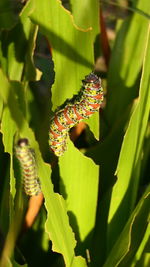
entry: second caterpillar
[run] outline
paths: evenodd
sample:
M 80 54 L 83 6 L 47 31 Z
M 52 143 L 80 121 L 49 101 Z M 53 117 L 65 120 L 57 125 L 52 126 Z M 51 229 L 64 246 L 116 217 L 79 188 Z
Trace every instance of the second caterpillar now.
M 63 108 L 59 108 L 55 113 L 54 117 L 52 118 L 50 122 L 49 139 L 49 144 L 51 149 L 55 154 L 55 155 L 59 157 L 59 156 L 63 155 L 66 150 L 67 146 L 67 139 L 69 131 L 71 128 L 84 119 L 85 119 L 89 118 L 92 114 L 99 110 L 100 107 L 103 101 L 103 90 L 101 86 L 101 80 L 97 75 L 92 72 L 88 75 L 84 77 L 86 78 L 82 81 L 83 83 L 82 87 L 78 94 L 79 95 L 74 95 L 72 99 L 68 100 L 64 103 Z
M 36 162 L 35 157 L 31 148 L 30 147 L 28 139 L 24 138 L 20 138 L 22 139 L 19 139 L 15 147 L 16 156 L 19 161 L 21 169 L 23 180 L 24 190 L 27 195 L 32 196 L 38 195 L 41 191 L 39 178 L 38 178 Z

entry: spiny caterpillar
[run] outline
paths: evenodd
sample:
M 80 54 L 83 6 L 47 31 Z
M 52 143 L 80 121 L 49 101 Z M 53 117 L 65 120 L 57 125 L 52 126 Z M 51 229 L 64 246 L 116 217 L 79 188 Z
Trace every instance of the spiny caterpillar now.
M 78 94 L 79 95 L 74 95 L 72 99 L 68 100 L 64 103 L 63 108 L 59 108 L 55 113 L 53 118 L 52 118 L 50 122 L 49 139 L 49 144 L 52 151 L 54 152 L 56 156 L 61 156 L 66 151 L 67 145 L 67 138 L 69 130 L 78 123 L 82 120 L 85 119 L 89 118 L 94 112 L 98 111 L 103 101 L 103 90 L 101 86 L 101 80 L 97 75 L 92 72 L 88 75 L 84 77 L 86 78 L 82 81 L 83 83 L 82 87 Z
M 21 168 L 23 179 L 24 190 L 27 195 L 31 196 L 38 195 L 41 191 L 40 184 L 37 172 L 37 168 L 35 158 L 32 150 L 29 145 L 28 139 L 24 138 L 20 139 L 19 139 L 16 146 L 15 147 L 16 156 L 19 161 Z

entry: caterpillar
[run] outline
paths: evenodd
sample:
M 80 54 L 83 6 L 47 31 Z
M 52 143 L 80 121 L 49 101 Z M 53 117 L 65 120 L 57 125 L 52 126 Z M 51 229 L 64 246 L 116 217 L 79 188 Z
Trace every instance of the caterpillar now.
M 50 121 L 49 140 L 49 145 L 51 149 L 55 154 L 58 158 L 59 156 L 63 155 L 67 148 L 67 140 L 68 134 L 70 129 L 82 120 L 90 117 L 94 112 L 98 111 L 103 101 L 103 90 L 101 86 L 101 79 L 95 74 L 92 71 L 89 75 L 85 76 L 85 78 L 82 82 L 82 87 L 78 94 L 79 95 L 74 95 L 72 99 L 66 101 L 61 107 L 57 109 L 54 115 Z
M 29 145 L 28 139 L 24 138 L 20 139 L 19 139 L 16 146 L 15 147 L 16 156 L 19 161 L 22 173 L 23 179 L 24 190 L 27 195 L 32 196 L 37 195 L 41 192 L 40 183 L 37 172 L 37 168 L 35 159 L 34 154 L 32 150 Z

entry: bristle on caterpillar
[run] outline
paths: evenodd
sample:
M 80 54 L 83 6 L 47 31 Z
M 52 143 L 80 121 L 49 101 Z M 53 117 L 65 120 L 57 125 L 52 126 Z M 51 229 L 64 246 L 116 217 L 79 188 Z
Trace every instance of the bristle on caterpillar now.
M 19 139 L 15 147 L 15 150 L 16 156 L 19 161 L 21 169 L 23 181 L 24 190 L 27 195 L 32 196 L 37 195 L 41 192 L 40 183 L 37 172 L 37 168 L 35 159 L 34 154 L 32 150 L 29 145 L 28 139 L 24 138 L 20 139 Z
M 103 90 L 101 86 L 101 80 L 97 75 L 92 72 L 88 75 L 84 77 L 86 78 L 82 81 L 83 84 L 81 89 L 78 94 L 79 95 L 74 95 L 72 99 L 66 101 L 63 108 L 57 109 L 54 116 L 51 120 L 50 122 L 49 139 L 49 145 L 51 149 L 55 154 L 55 155 L 59 157 L 59 156 L 63 155 L 66 150 L 67 146 L 67 139 L 69 130 L 78 123 L 84 119 L 88 118 L 97 111 L 98 111 L 103 101 Z

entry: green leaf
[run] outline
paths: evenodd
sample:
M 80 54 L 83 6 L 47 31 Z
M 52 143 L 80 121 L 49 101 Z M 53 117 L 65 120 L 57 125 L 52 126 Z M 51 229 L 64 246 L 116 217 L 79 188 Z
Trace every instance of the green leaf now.
M 116 168 L 122 141 L 127 121 L 131 114 L 130 110 L 130 106 L 126 103 L 122 112 L 118 110 L 122 108 L 122 103 L 124 106 L 125 93 L 128 92 L 124 88 L 124 84 L 128 78 L 127 74 L 122 81 L 120 78 L 120 71 L 127 66 L 129 72 L 130 72 L 131 58 L 127 57 L 128 61 L 126 62 L 122 61 L 122 65 L 120 65 L 121 57 L 127 58 L 123 55 L 128 55 L 128 51 L 139 48 L 135 47 L 136 40 L 136 35 L 134 36 L 135 40 L 133 40 L 134 30 L 133 26 L 131 33 L 130 30 L 130 20 L 124 23 L 128 25 L 128 33 L 130 32 L 132 46 L 126 45 L 125 47 L 121 38 L 127 38 L 127 34 L 124 30 L 124 27 L 120 28 L 117 39 L 118 40 L 114 48 L 112 61 L 110 66 L 111 78 L 109 75 L 108 80 L 109 84 L 113 83 L 114 87 L 108 92 L 107 101 L 107 105 L 110 106 L 110 110 L 103 111 L 101 118 L 105 120 L 103 123 L 107 123 L 107 115 L 112 118 L 107 126 L 107 132 L 104 133 L 98 145 L 88 150 L 87 151 L 86 155 L 92 158 L 95 162 L 101 166 L 100 177 L 100 199 L 98 206 L 97 219 L 92 249 L 93 249 L 93 260 L 95 260 L 95 265 L 102 264 L 106 256 L 106 250 L 111 248 L 125 223 L 128 218 L 130 212 L 132 211 L 135 199 L 137 195 L 137 190 L 139 182 L 139 173 L 141 170 L 141 157 L 139 156 L 134 173 L 135 179 L 124 176 L 129 166 L 132 168 L 132 162 L 129 161 L 132 156 L 133 160 L 137 153 L 132 149 L 136 136 L 136 130 L 137 126 L 132 128 L 132 137 L 128 145 L 129 151 L 127 156 L 127 153 L 122 162 L 124 168 L 124 172 L 122 171 L 123 176 L 117 187 L 118 191 L 114 191 L 112 199 L 111 196 L 111 191 L 112 187 L 116 181 L 116 177 L 114 175 Z M 109 225 L 109 233 L 107 229 L 108 213 L 110 207 L 110 219 L 116 211 L 120 203 L 119 212 L 116 219 L 112 220 L 112 225 Z M 136 25 L 136 21 L 134 19 L 139 20 L 134 14 L 133 20 L 135 28 L 141 25 L 147 25 L 147 20 L 142 18 L 142 24 Z M 130 178 L 133 182 L 130 186 L 131 191 L 127 192 L 127 187 L 130 182 Z M 143 52 L 142 47 L 145 45 L 144 38 L 141 48 L 140 63 Z M 143 122 L 139 121 L 139 128 L 147 126 L 147 122 L 143 126 Z M 139 84 L 135 83 L 134 87 L 139 88 Z M 141 84 L 141 90 L 147 90 L 147 94 L 149 89 L 144 89 Z M 148 32 L 142 32 L 146 38 Z M 137 67 L 139 67 L 138 74 L 140 67 L 135 63 L 135 71 Z M 130 97 L 133 92 L 132 88 L 129 93 Z M 118 100 L 118 92 L 122 99 Z M 149 102 L 145 100 L 148 109 Z M 117 56 L 120 50 L 121 55 Z M 126 199 L 125 191 L 128 195 Z M 141 116 L 145 115 L 143 114 L 141 110 Z M 97 252 L 100 249 L 102 253 Z M 126 211 L 126 208 L 131 210 Z M 106 235 L 108 234 L 108 241 Z M 129 78 L 132 78 L 131 74 Z M 135 72 L 133 76 L 134 79 Z M 111 115 L 114 114 L 114 117 Z M 129 39 L 128 43 L 130 43 Z M 103 126 L 103 130 L 105 130 Z
M 90 73 L 93 68 L 94 57 L 93 44 L 93 35 L 92 30 L 83 30 L 82 28 L 78 28 L 75 24 L 71 13 L 62 6 L 60 1 L 54 1 L 56 0 L 48 1 L 49 0 L 44 1 L 36 0 L 36 7 L 35 11 L 31 15 L 31 19 L 40 26 L 40 29 L 45 36 L 47 37 L 51 47 L 52 47 L 52 56 L 54 61 L 55 75 L 55 82 L 52 88 L 52 96 L 53 110 L 60 105 L 68 98 L 72 98 L 73 94 L 77 93 L 81 87 L 81 81 L 86 75 Z M 93 118 L 94 122 L 92 128 L 92 129 L 97 137 L 98 127 L 99 129 L 98 120 L 98 114 Z M 83 13 L 83 9 L 78 11 Z M 94 19 L 98 21 L 98 17 Z M 43 14 L 41 17 L 41 13 Z
M 130 120 L 129 125 L 124 138 L 118 164 L 116 173 L 118 179 L 113 189 L 112 195 L 108 223 L 109 221 L 109 227 L 110 235 L 109 237 L 112 242 L 119 232 L 123 226 L 125 222 L 133 208 L 136 200 L 139 181 L 139 177 L 140 165 L 142 154 L 142 149 L 147 126 L 148 121 L 149 117 L 150 107 L 150 70 L 149 66 L 150 56 L 150 36 L 148 30 L 148 36 L 146 44 L 146 49 L 144 59 L 142 76 L 140 88 L 139 97 L 137 101 L 136 106 Z
M 28 267 L 28 265 L 26 264 L 20 264 L 18 263 L 13 259 L 10 260 L 12 261 L 8 260 L 6 267 Z
M 36 71 L 34 66 L 32 57 L 37 33 L 37 27 L 31 23 L 30 19 L 26 17 L 21 17 L 20 20 L 14 28 L 8 32 L 5 31 L 1 33 L 0 48 L 0 58 L 1 66 L 3 70 L 10 79 L 19 81 L 27 79 L 28 80 L 32 80 L 36 79 Z
M 138 87 L 137 82 L 139 79 L 139 75 L 141 71 L 144 53 L 145 44 L 147 36 L 147 32 L 149 21 L 144 17 L 138 14 L 134 13 L 133 15 L 128 16 L 122 24 L 118 32 L 115 43 L 112 53 L 108 74 L 108 87 L 107 102 L 105 114 L 107 121 L 108 125 L 113 126 L 115 122 L 120 116 L 132 101 L 137 95 L 137 89 Z M 149 0 L 138 0 L 137 3 L 137 8 L 150 13 L 149 8 Z
M 12 25 L 16 23 L 18 18 L 18 14 L 17 14 L 20 8 L 18 4 L 20 3 L 15 1 L 5 0 L 1 0 L 0 5 L 0 29 L 2 29 L 7 28 L 5 29 L 12 27 Z
M 27 16 L 32 10 L 34 6 L 34 1 L 32 1 L 28 0 L 26 4 L 25 2 L 25 7 L 23 1 L 21 3 L 21 1 L 3 0 L 1 0 L 0 5 L 0 30 L 5 29 L 9 29 L 13 27 L 19 20 L 19 16 Z
M 144 254 L 146 254 L 146 251 L 145 251 L 147 244 L 150 244 L 148 243 L 150 240 L 150 224 L 148 224 L 147 228 L 144 235 L 143 239 L 137 251 L 133 261 L 132 264 L 132 266 L 130 267 L 136 266 L 136 263 L 138 263 L 142 260 L 144 259 L 142 258 L 146 258 Z M 149 254 L 149 261 L 150 259 L 150 252 Z M 144 264 L 142 265 L 146 266 L 146 264 Z
M 13 198 L 14 199 L 16 191 L 15 188 L 15 183 L 13 167 L 13 141 L 14 135 L 16 131 L 16 129 L 15 124 L 13 120 L 10 120 L 11 114 L 10 116 L 10 112 L 7 106 L 6 106 L 3 111 L 2 121 L 1 126 L 1 131 L 3 134 L 3 143 L 5 148 L 5 152 L 8 152 L 10 155 L 10 192 Z
M 93 39 L 95 39 L 92 41 L 95 41 L 96 35 L 99 34 L 99 1 L 97 0 L 87 0 L 76 2 L 78 1 L 72 0 L 71 1 L 71 9 L 76 25 L 78 25 L 78 27 L 80 27 L 86 30 L 88 28 L 92 28 Z
M 107 137 L 99 141 L 99 143 L 86 151 L 86 156 L 87 156 L 93 159 L 95 163 L 100 165 L 100 169 L 99 192 L 99 198 L 97 210 L 97 218 L 93 236 L 92 246 L 91 247 L 91 251 L 92 267 L 102 265 L 106 257 L 107 249 L 107 230 L 108 224 L 107 226 L 109 207 L 110 207 L 111 191 L 112 187 L 116 180 L 114 175 L 116 168 L 123 136 L 124 126 L 128 116 L 129 111 L 128 110 L 122 114 L 121 118 Z M 101 251 L 101 253 L 98 252 Z
M 84 259 L 76 258 L 74 252 L 74 248 L 76 243 L 70 226 L 69 225 L 68 217 L 66 211 L 65 204 L 63 199 L 60 195 L 53 193 L 53 186 L 50 179 L 50 174 L 51 174 L 49 165 L 44 162 L 41 156 L 40 150 L 33 133 L 29 127 L 27 121 L 24 119 L 22 111 L 19 108 L 19 106 L 15 96 L 11 82 L 8 81 L 0 69 L 0 78 L 2 87 L 6 90 L 0 90 L 0 94 L 3 99 L 4 103 L 8 106 L 10 112 L 10 116 L 9 121 L 14 122 L 16 130 L 19 133 L 20 137 L 25 137 L 29 139 L 31 147 L 34 149 L 37 161 L 38 171 L 39 176 L 41 181 L 42 189 L 45 199 L 45 206 L 47 210 L 47 215 L 46 230 L 49 236 L 52 241 L 53 246 L 53 250 L 63 255 L 67 267 L 68 266 L 74 266 L 77 261 L 80 265 L 80 261 L 84 263 Z
M 149 217 L 150 195 L 150 186 L 148 186 L 146 191 L 132 214 L 129 219 L 122 232 L 117 241 L 113 247 L 108 257 L 106 263 L 102 266 L 104 267 L 115 266 L 123 267 L 130 266 L 130 261 L 133 257 L 139 246 L 141 241 L 148 226 L 149 221 Z
M 3 109 L 3 102 L 1 98 L 0 101 L 0 120 L 1 122 L 1 118 Z
M 90 247 L 91 243 L 92 234 L 91 233 L 94 227 L 95 223 L 96 212 L 98 191 L 99 173 L 99 167 L 90 159 L 86 157 L 80 152 L 75 148 L 71 141 L 70 141 L 68 146 L 68 150 L 65 152 L 64 156 L 60 157 L 59 161 L 61 181 L 60 184 L 60 188 L 61 192 L 66 200 L 68 213 L 70 218 L 70 222 L 75 232 L 76 237 L 79 242 L 77 245 L 78 250 L 85 253 L 85 249 Z

